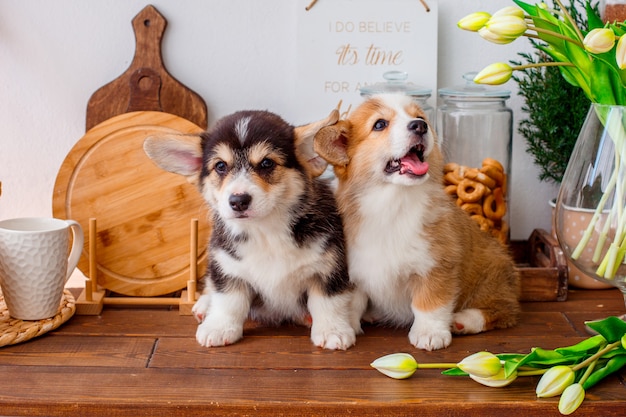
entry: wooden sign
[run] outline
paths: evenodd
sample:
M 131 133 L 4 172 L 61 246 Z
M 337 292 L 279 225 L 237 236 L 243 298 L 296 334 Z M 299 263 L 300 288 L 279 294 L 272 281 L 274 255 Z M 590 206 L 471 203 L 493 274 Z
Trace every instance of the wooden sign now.
M 402 71 L 408 73 L 408 81 L 432 90 L 433 96 L 429 102 L 434 107 L 436 94 L 437 72 L 437 2 L 433 0 L 424 1 L 414 0 L 337 0 L 318 2 L 307 11 L 310 0 L 299 0 L 297 23 L 297 63 L 296 94 L 300 115 L 314 119 L 336 107 L 341 102 L 342 117 L 361 101 L 360 88 L 384 81 L 383 74 L 388 71 Z

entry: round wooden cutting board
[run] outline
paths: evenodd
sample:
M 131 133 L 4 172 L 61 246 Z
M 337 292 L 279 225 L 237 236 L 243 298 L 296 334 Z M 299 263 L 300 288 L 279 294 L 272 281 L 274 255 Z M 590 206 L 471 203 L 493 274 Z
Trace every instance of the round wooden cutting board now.
M 192 218 L 199 219 L 198 275 L 202 274 L 206 264 L 206 244 L 210 230 L 207 207 L 198 190 L 182 176 L 163 171 L 150 160 L 142 149 L 146 137 L 156 134 L 173 133 L 197 133 L 204 130 L 184 118 L 169 113 L 150 111 L 139 111 L 121 114 L 94 126 L 75 145 L 64 160 L 56 179 L 53 198 L 53 212 L 55 217 L 73 219 L 81 224 L 85 233 L 84 251 L 77 268 L 87 275 L 89 270 L 89 218 L 96 218 L 97 225 L 96 260 L 99 286 L 123 295 L 146 297 L 164 295 L 184 288 L 189 278 L 190 224 Z

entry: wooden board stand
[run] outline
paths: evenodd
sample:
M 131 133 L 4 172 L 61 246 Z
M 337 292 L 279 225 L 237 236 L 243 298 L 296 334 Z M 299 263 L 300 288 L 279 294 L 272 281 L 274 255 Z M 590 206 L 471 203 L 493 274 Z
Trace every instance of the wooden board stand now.
M 106 290 L 98 288 L 97 279 L 97 263 L 96 258 L 97 224 L 95 218 L 90 218 L 89 223 L 89 274 L 85 281 L 85 287 L 76 301 L 76 315 L 98 315 L 102 312 L 104 305 L 179 305 L 179 315 L 192 315 L 191 310 L 196 300 L 197 278 L 198 232 L 198 219 L 192 219 L 190 230 L 190 274 L 186 289 L 182 292 L 180 297 L 106 297 Z

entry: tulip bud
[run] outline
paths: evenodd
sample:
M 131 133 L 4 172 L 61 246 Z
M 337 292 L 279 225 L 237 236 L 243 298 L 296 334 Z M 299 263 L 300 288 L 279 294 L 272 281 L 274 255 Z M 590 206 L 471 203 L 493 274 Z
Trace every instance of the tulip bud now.
M 490 30 L 485 26 L 478 30 L 478 34 L 484 39 L 493 43 L 500 44 L 507 44 L 513 42 L 518 37 L 505 36 L 495 33 Z
M 582 403 L 585 396 L 585 392 L 581 384 L 576 383 L 567 387 L 563 392 L 560 398 L 558 408 L 559 412 L 564 415 L 568 415 L 573 413 Z
M 524 18 L 524 12 L 521 8 L 514 6 L 508 6 L 499 10 L 492 15 L 492 17 L 505 16 L 516 16 L 520 18 Z
M 504 15 L 500 16 L 494 16 L 483 26 L 488 29 L 491 34 L 505 38 L 516 38 L 524 34 L 528 27 L 526 21 L 521 17 L 510 15 Z
M 517 372 L 515 372 L 507 378 L 505 376 L 505 371 L 503 367 L 496 375 L 490 377 L 484 378 L 478 377 L 474 375 L 470 374 L 470 378 L 477 382 L 486 386 L 493 387 L 497 388 L 506 386 L 513 382 L 517 377 Z
M 583 41 L 583 45 L 587 51 L 596 54 L 598 54 L 610 51 L 613 47 L 615 43 L 615 36 L 614 32 L 610 29 L 606 28 L 597 28 L 590 31 L 585 37 Z
M 559 365 L 551 368 L 543 375 L 536 387 L 536 393 L 537 397 L 542 398 L 552 397 L 560 394 L 569 386 L 574 382 L 575 377 L 575 373 L 569 366 Z
M 495 63 L 486 67 L 476 75 L 473 81 L 479 84 L 498 85 L 507 82 L 511 78 L 513 69 L 512 67 L 505 63 Z
M 417 362 L 410 354 L 402 353 L 396 353 L 380 357 L 370 364 L 370 365 L 382 373 L 394 379 L 406 379 L 413 375 L 418 366 Z
M 468 374 L 476 376 L 480 378 L 488 378 L 497 375 L 502 368 L 502 366 L 499 358 L 489 352 L 484 351 L 482 352 L 478 352 L 467 357 L 457 364 L 457 367 Z
M 619 39 L 616 49 L 616 60 L 617 64 L 620 69 L 626 69 L 626 35 L 622 35 Z M 622 343 L 626 349 L 626 344 L 622 338 Z
M 477 31 L 484 26 L 487 21 L 491 18 L 490 14 L 486 12 L 476 12 L 466 16 L 457 22 L 457 26 L 461 29 L 471 31 Z

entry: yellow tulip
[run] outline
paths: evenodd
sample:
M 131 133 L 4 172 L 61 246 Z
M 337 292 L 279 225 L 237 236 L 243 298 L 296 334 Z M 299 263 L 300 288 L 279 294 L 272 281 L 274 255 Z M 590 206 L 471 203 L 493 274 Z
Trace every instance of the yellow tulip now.
M 536 393 L 537 397 L 542 398 L 552 397 L 560 394 L 569 386 L 574 382 L 575 376 L 575 372 L 568 366 L 558 365 L 549 369 L 542 377 L 536 387 Z
M 524 12 L 521 8 L 514 6 L 508 6 L 499 10 L 492 15 L 492 17 L 505 16 L 516 16 L 520 18 L 524 18 Z
M 473 81 L 476 83 L 481 84 L 497 85 L 502 84 L 506 82 L 511 78 L 513 70 L 511 66 L 505 63 L 495 63 L 486 67 L 476 75 Z
M 497 36 L 500 36 L 504 38 L 516 38 L 524 34 L 529 27 L 523 17 L 511 15 L 502 15 L 500 16 L 494 16 L 486 23 L 484 27 Z
M 476 12 L 466 16 L 457 22 L 457 26 L 461 29 L 471 31 L 477 31 L 484 26 L 487 21 L 491 18 L 490 14 L 486 12 Z
M 468 374 L 481 378 L 487 378 L 495 376 L 501 371 L 502 367 L 500 360 L 498 357 L 489 352 L 484 351 L 478 352 L 467 357 L 457 364 L 457 367 Z
M 581 384 L 576 383 L 567 387 L 562 394 L 559 401 L 558 409 L 561 414 L 566 415 L 572 414 L 582 403 L 584 399 L 585 395 L 585 391 Z
M 598 54 L 610 51 L 613 47 L 615 43 L 615 36 L 614 32 L 610 29 L 606 28 L 597 28 L 590 31 L 585 37 L 583 41 L 584 46 L 587 51 L 593 53 Z
M 470 378 L 479 383 L 486 386 L 493 387 L 497 388 L 506 386 L 513 382 L 517 377 L 517 372 L 515 372 L 507 378 L 505 376 L 505 371 L 503 367 L 496 375 L 490 377 L 484 378 L 478 377 L 474 375 L 470 374 Z
M 616 60 L 617 64 L 620 69 L 625 69 L 626 67 L 626 35 L 622 35 L 619 39 L 616 49 Z M 625 343 L 625 347 L 626 349 L 626 345 Z
M 493 43 L 500 44 L 507 44 L 513 42 L 517 37 L 508 36 L 504 36 L 500 34 L 493 32 L 485 26 L 478 30 L 478 34 L 484 39 Z
M 385 375 L 395 379 L 406 379 L 413 375 L 418 366 L 417 362 L 410 354 L 402 353 L 396 353 L 380 357 L 370 364 L 370 365 Z

